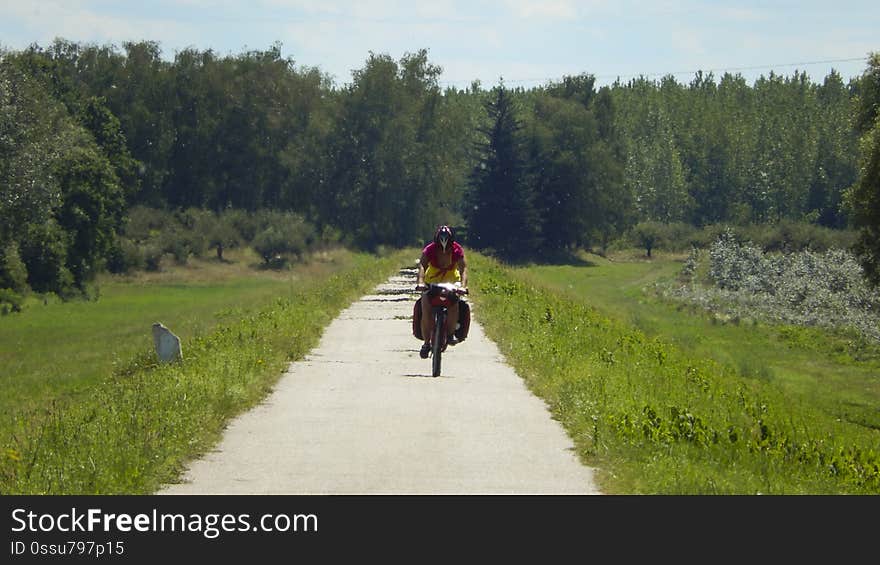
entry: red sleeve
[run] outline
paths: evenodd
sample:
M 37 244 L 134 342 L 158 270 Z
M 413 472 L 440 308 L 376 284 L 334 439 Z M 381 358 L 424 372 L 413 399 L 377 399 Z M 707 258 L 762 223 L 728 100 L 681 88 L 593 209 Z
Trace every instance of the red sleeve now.
M 426 256 L 430 264 L 436 264 L 435 255 L 435 245 L 433 241 L 424 247 L 421 253 Z

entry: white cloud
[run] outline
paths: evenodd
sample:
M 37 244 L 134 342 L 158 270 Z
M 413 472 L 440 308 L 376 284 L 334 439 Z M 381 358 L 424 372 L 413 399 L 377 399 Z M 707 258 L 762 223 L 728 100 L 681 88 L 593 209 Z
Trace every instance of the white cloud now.
M 690 57 L 699 56 L 706 54 L 708 50 L 705 44 L 705 38 L 703 33 L 692 28 L 675 26 L 673 31 L 667 36 L 672 47 L 683 53 L 687 53 Z
M 6 17 L 16 22 L 21 34 L 29 34 L 27 44 L 35 42 L 47 47 L 57 37 L 80 43 L 95 43 L 99 44 L 146 40 L 157 41 L 163 44 L 175 44 L 180 37 L 194 37 L 193 31 L 190 26 L 183 25 L 173 19 L 161 18 L 133 19 L 129 17 L 111 15 L 100 12 L 100 6 L 93 6 L 91 2 L 69 2 L 57 0 L 44 0 L 40 2 L 20 5 L 12 4 L 3 7 Z
M 739 22 L 747 22 L 745 23 L 766 21 L 769 15 L 765 12 L 753 9 L 742 7 L 721 7 L 719 10 L 719 14 L 722 21 Z
M 553 19 L 567 19 L 575 17 L 578 14 L 577 3 L 570 0 L 552 0 L 546 1 L 524 0 L 506 0 L 505 3 L 515 16 L 522 19 L 542 18 Z
M 431 2 L 414 2 L 413 6 L 417 15 L 423 18 L 430 19 L 440 19 L 449 18 L 453 19 L 460 18 L 467 15 L 467 11 L 459 8 L 456 2 L 449 0 L 438 0 Z
M 426 7 L 423 12 L 427 16 L 404 23 L 395 17 L 379 18 L 377 11 L 371 18 L 318 18 L 314 20 L 291 20 L 283 26 L 281 40 L 298 63 L 313 66 L 320 66 L 324 71 L 334 75 L 338 82 L 348 82 L 352 69 L 362 68 L 370 51 L 388 55 L 395 59 L 423 48 L 428 49 L 430 62 L 446 69 L 449 57 L 461 57 L 471 53 L 473 59 L 490 57 L 512 39 L 509 35 L 500 32 L 494 22 L 474 21 L 459 21 L 441 14 L 435 20 L 427 15 L 434 13 Z
M 622 5 L 630 3 L 616 0 L 504 0 L 503 3 L 514 17 L 524 20 L 534 20 L 567 21 L 618 13 L 628 8 Z M 635 9 L 643 9 L 645 2 L 637 2 Z M 649 8 L 652 3 L 648 3 Z
M 395 59 L 421 48 L 428 49 L 431 62 L 444 68 L 444 79 L 457 82 L 478 78 L 491 85 L 502 75 L 511 80 L 544 79 L 586 71 L 602 75 L 675 72 L 861 56 L 876 48 L 876 31 L 880 14 L 870 3 L 846 3 L 846 11 L 818 1 L 806 0 L 793 9 L 773 3 L 728 3 L 691 0 L 417 0 L 159 0 L 148 4 L 127 0 L 0 0 L 0 42 L 4 47 L 23 48 L 34 41 L 46 46 L 55 36 L 78 42 L 115 43 L 144 39 L 158 41 L 167 57 L 173 50 L 189 46 L 235 54 L 248 44 L 259 50 L 278 40 L 298 64 L 319 67 L 342 81 L 349 81 L 351 69 L 361 69 L 370 51 L 389 54 Z
M 355 18 L 378 19 L 384 19 L 408 12 L 410 6 L 424 4 L 424 2 L 407 2 L 403 0 L 363 0 L 355 2 L 342 0 L 325 0 L 317 2 L 313 0 L 259 0 L 258 4 L 272 8 L 296 10 L 310 16 L 331 15 L 336 16 L 345 15 Z
M 575 75 L 590 71 L 575 64 L 561 62 L 557 63 L 552 62 L 532 63 L 498 59 L 492 60 L 480 59 L 448 58 L 443 63 L 444 72 L 440 82 L 443 86 L 453 86 L 459 88 L 467 88 L 473 80 L 477 79 L 481 81 L 483 88 L 490 88 L 498 84 L 499 79 L 503 78 L 506 86 L 513 88 L 522 86 L 526 88 L 545 84 L 549 81 L 559 79 L 565 75 Z

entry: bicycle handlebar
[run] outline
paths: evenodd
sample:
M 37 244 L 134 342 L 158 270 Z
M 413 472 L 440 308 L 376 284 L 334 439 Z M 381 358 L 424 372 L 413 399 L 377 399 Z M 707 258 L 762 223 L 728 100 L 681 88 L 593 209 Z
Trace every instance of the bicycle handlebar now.
M 454 293 L 460 295 L 465 295 L 470 293 L 466 287 L 462 288 L 458 287 L 457 288 L 451 289 Z M 415 290 L 418 291 L 425 291 L 430 289 L 430 285 L 421 284 L 423 285 L 416 285 Z M 436 284 L 435 282 L 431 284 Z

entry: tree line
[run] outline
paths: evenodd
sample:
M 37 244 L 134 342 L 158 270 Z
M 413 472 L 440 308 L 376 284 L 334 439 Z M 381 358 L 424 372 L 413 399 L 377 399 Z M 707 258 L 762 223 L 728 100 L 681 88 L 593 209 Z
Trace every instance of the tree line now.
M 219 217 L 231 210 L 284 212 L 295 233 L 333 234 L 349 245 L 365 248 L 422 244 L 439 222 L 455 224 L 466 243 L 515 261 L 547 256 L 578 247 L 605 246 L 638 223 L 755 224 L 792 220 L 835 228 L 869 223 L 877 179 L 871 181 L 870 140 L 876 137 L 877 62 L 873 57 L 863 77 L 846 82 L 835 72 L 816 85 L 804 74 L 762 77 L 750 87 L 740 75 L 698 75 L 688 84 L 640 79 L 597 88 L 593 75 L 568 76 L 531 89 L 505 87 L 503 80 L 487 90 L 478 81 L 463 89 L 439 87 L 440 70 L 421 49 L 398 60 L 372 52 L 346 85 L 338 86 L 318 68 L 301 66 L 280 55 L 280 46 L 228 56 L 187 48 L 165 61 L 158 43 L 145 41 L 106 46 L 59 41 L 0 55 L 0 288 L 75 293 L 120 253 L 120 246 L 137 242 L 124 236 L 131 209 L 146 207 L 171 211 L 205 210 Z

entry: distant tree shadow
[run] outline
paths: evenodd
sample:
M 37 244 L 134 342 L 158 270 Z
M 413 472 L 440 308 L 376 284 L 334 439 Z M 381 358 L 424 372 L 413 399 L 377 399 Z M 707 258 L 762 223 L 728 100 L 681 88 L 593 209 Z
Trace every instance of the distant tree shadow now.
M 496 255 L 489 254 L 498 260 L 511 266 L 526 266 L 531 265 L 552 266 L 594 267 L 599 265 L 581 256 L 582 250 L 561 249 L 559 250 L 545 251 L 538 255 L 514 259 L 504 257 Z
M 556 266 L 561 265 L 583 267 L 596 267 L 598 264 L 583 257 L 580 250 L 566 250 L 557 250 L 543 253 L 538 257 L 534 258 L 533 263 L 540 265 Z

